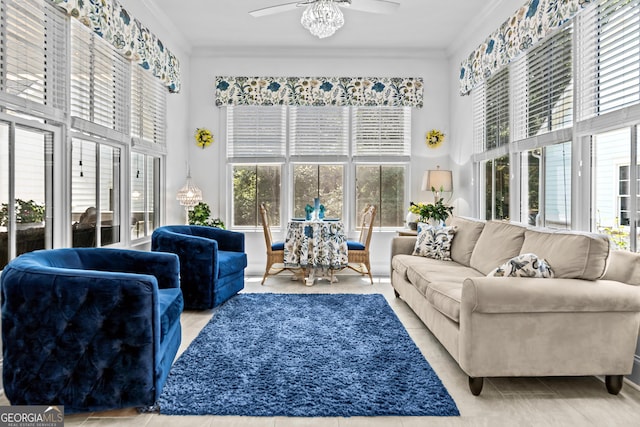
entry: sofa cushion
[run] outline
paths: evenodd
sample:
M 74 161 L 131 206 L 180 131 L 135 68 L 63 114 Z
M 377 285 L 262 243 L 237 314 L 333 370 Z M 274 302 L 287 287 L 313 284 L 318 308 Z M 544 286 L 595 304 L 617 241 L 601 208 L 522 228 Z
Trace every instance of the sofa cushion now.
M 512 258 L 504 264 L 491 271 L 487 276 L 502 277 L 520 277 L 543 278 L 550 278 L 554 277 L 553 271 L 545 260 L 538 257 L 534 254 L 530 253 L 525 253 Z
M 456 233 L 451 245 L 451 259 L 465 266 L 470 266 L 470 261 L 473 250 L 486 222 L 480 220 L 462 217 L 451 217 L 450 225 L 458 227 Z
M 414 250 L 413 255 L 421 256 L 435 259 L 448 261 L 451 260 L 450 254 L 451 244 L 456 232 L 456 226 L 435 227 L 427 224 L 420 224 L 418 230 L 419 230 Z
M 613 280 L 633 285 L 640 286 L 640 253 L 636 253 L 620 250 L 612 250 L 610 254 L 609 263 L 603 279 L 608 280 Z
M 177 321 L 178 321 L 183 310 L 183 297 L 180 288 L 170 288 L 168 289 L 160 289 L 158 292 L 158 307 L 160 314 L 160 322 L 161 326 L 160 339 L 163 342 L 172 325 Z
M 455 282 L 432 282 L 427 289 L 426 299 L 431 305 L 441 313 L 458 324 L 460 320 L 460 305 L 462 290 L 462 282 L 457 281 Z
M 432 283 L 447 282 L 457 282 L 461 284 L 465 278 L 472 277 L 482 277 L 483 274 L 469 267 L 464 266 L 452 261 L 443 261 L 426 258 L 412 257 L 423 261 L 418 263 L 413 263 L 407 267 L 406 272 L 407 280 L 411 282 L 418 290 L 423 295 L 427 296 L 427 290 Z
M 247 258 L 245 253 L 241 252 L 223 251 L 219 250 L 218 253 L 219 273 L 218 277 L 224 277 L 238 272 L 243 270 L 247 265 Z
M 470 266 L 486 275 L 495 268 L 503 264 L 513 257 L 521 253 L 522 244 L 524 240 L 524 235 L 526 230 L 524 227 L 500 221 L 488 221 L 485 225 L 479 237 L 470 259 Z M 526 252 L 538 253 L 534 249 Z
M 602 277 L 606 270 L 610 247 L 609 240 L 606 236 L 592 233 L 565 231 L 546 231 L 530 229 L 525 232 L 524 240 L 520 253 L 534 253 L 543 258 L 551 265 L 557 278 L 574 278 L 590 280 L 595 280 Z

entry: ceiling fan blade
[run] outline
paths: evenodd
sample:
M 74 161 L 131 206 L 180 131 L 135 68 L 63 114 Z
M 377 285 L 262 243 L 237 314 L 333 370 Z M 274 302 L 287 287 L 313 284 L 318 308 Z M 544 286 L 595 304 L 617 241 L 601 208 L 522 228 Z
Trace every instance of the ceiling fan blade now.
M 249 12 L 250 15 L 254 17 L 260 17 L 275 14 L 292 10 L 296 9 L 301 3 L 301 1 L 295 1 L 297 2 L 286 3 L 278 5 L 272 6 L 267 7 L 255 10 Z
M 345 7 L 349 9 L 373 13 L 385 14 L 394 12 L 400 7 L 400 3 L 396 1 L 386 0 L 352 0 L 352 3 L 349 5 L 345 4 Z

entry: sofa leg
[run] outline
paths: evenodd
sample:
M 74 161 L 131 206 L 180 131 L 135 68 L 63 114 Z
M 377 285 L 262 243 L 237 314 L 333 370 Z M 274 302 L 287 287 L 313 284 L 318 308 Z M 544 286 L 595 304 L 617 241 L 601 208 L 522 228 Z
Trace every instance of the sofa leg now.
M 606 387 L 608 392 L 613 395 L 617 395 L 622 388 L 623 384 L 623 375 L 605 375 L 605 381 Z
M 400 296 L 400 295 L 396 289 L 394 289 L 394 293 L 396 298 L 399 298 Z
M 471 392 L 474 396 L 478 396 L 481 392 L 483 387 L 483 377 L 473 377 L 469 376 L 469 387 Z

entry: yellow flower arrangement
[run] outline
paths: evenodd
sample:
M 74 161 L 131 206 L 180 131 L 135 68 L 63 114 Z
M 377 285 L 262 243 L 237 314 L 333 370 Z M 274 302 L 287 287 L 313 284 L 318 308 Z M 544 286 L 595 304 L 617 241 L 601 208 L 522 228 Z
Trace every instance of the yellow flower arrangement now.
M 197 145 L 203 149 L 208 146 L 212 144 L 214 140 L 211 131 L 205 128 L 197 128 L 195 134 L 196 145 Z
M 429 148 L 436 148 L 440 146 L 444 140 L 445 136 L 445 134 L 439 130 L 433 129 L 426 134 L 426 143 Z

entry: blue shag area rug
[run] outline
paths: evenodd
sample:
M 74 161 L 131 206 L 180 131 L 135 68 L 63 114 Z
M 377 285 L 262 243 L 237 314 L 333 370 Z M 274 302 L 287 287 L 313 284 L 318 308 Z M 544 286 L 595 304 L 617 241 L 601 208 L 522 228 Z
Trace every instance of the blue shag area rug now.
M 459 416 L 456 404 L 382 295 L 322 294 L 239 294 L 220 307 L 198 336 L 174 364 L 159 400 L 160 413 L 171 415 L 223 415 L 325 417 L 376 416 Z

